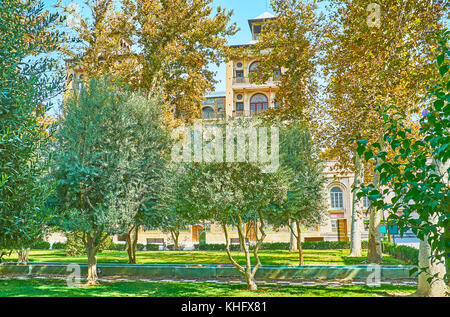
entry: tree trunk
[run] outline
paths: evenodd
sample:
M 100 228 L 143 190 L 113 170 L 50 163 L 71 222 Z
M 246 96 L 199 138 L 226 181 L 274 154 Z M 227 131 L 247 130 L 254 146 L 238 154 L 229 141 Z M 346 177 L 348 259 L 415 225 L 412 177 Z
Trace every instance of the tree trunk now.
M 445 260 L 446 270 L 447 274 L 450 274 L 450 219 L 447 219 L 446 224 L 446 226 L 444 226 L 444 241 L 446 242 L 445 247 L 445 255 L 446 253 Z M 450 280 L 448 286 L 450 287 Z
M 431 253 L 431 248 L 427 241 L 425 236 L 425 241 L 420 241 L 419 252 L 419 268 L 418 287 L 416 292 L 411 296 L 424 297 L 441 297 L 446 296 L 446 292 L 448 292 L 448 288 L 443 279 L 445 274 L 445 267 L 444 263 L 437 263 L 437 261 L 432 262 L 430 259 Z M 437 273 L 437 278 L 433 279 L 431 283 L 429 283 L 428 279 Z M 422 268 L 427 270 L 423 271 L 419 269 L 423 269 Z
M 293 252 L 297 250 L 295 239 L 295 237 L 293 233 L 294 227 L 294 222 L 290 219 L 289 218 L 289 223 L 290 239 L 290 252 Z
M 18 260 L 17 264 L 20 265 L 26 265 L 28 262 L 29 258 L 29 254 L 30 248 L 26 248 L 28 249 L 22 249 L 17 251 L 18 255 Z
M 134 225 L 132 225 L 129 231 L 126 235 L 127 245 L 127 251 L 129 260 L 128 264 L 136 264 L 136 249 L 138 238 L 138 226 Z
M 94 240 L 89 234 L 87 238 L 88 239 L 87 243 L 88 263 L 88 270 L 87 285 L 98 285 L 97 264 L 97 251 Z
M 171 230 L 170 233 L 171 231 L 172 238 L 174 242 L 174 250 L 179 251 L 180 247 L 179 249 L 179 236 L 180 232 L 177 230 Z
M 359 210 L 360 204 L 357 203 L 356 191 L 354 189 L 352 197 L 352 215 L 351 230 L 351 234 L 350 257 L 361 257 L 361 233 L 359 217 Z M 354 188 L 360 185 L 361 180 L 362 176 L 361 173 L 362 169 L 361 167 L 360 156 L 356 153 L 355 160 L 355 171 Z
M 299 258 L 299 265 L 304 265 L 303 254 L 301 238 L 301 229 L 300 222 L 298 221 L 296 221 L 297 231 L 297 236 L 296 238 L 297 242 L 297 246 Z
M 368 251 L 367 260 L 370 263 L 381 263 L 382 261 L 381 235 L 380 229 L 381 221 L 381 211 L 377 208 L 370 206 L 369 209 L 369 216 L 370 214 L 369 223 Z M 379 172 L 375 171 L 374 175 L 373 184 L 375 189 L 379 189 Z M 385 136 L 381 135 L 379 141 L 380 146 L 383 152 L 384 150 L 384 137 Z M 381 164 L 380 158 L 377 158 L 377 166 Z

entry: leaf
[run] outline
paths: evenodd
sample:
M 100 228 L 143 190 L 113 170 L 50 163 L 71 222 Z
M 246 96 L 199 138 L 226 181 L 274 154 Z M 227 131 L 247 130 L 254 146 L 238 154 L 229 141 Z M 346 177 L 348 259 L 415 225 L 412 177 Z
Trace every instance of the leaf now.
M 444 61 L 445 57 L 445 55 L 443 54 L 439 55 L 437 58 L 437 62 L 440 67 Z
M 450 68 L 450 66 L 448 65 L 443 65 L 445 66 L 441 66 L 439 69 L 439 73 L 440 71 L 441 76 L 443 76 L 447 73 Z

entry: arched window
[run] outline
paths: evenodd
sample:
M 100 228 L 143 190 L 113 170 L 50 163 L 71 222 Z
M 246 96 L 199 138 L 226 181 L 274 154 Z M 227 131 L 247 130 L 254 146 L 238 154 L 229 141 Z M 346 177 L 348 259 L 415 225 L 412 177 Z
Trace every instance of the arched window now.
M 210 119 L 214 118 L 214 109 L 210 107 L 204 107 L 202 110 L 202 118 L 205 119 Z
M 249 72 L 253 72 L 257 71 L 257 69 L 260 63 L 259 61 L 257 61 L 253 62 L 252 64 L 250 64 L 249 68 Z
M 331 201 L 331 208 L 334 209 L 342 209 L 344 208 L 343 199 L 343 192 L 341 188 L 337 187 L 333 187 L 330 191 Z
M 268 99 L 266 95 L 259 93 L 254 95 L 253 95 L 250 101 L 250 110 L 251 114 L 256 113 L 258 113 L 268 109 Z

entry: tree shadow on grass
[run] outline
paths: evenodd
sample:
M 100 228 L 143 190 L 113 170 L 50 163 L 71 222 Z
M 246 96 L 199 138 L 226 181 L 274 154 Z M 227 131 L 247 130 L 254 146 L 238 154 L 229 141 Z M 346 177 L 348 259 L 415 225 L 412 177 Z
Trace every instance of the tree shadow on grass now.
M 297 285 L 286 286 L 274 285 L 260 285 L 258 291 L 254 292 L 248 291 L 244 284 L 226 284 L 179 282 L 105 282 L 97 286 L 68 287 L 64 280 L 47 280 L 39 279 L 21 280 L 13 279 L 0 281 L 0 297 L 25 297 L 29 296 L 42 297 L 158 297 L 251 297 L 255 296 L 296 297 L 306 296 L 319 297 L 349 297 L 372 296 L 391 296 L 400 293 L 407 295 L 415 291 L 415 287 L 403 286 L 383 285 L 379 287 L 372 287 L 356 285 L 339 285 L 335 287 L 328 285 L 313 285 L 309 286 Z

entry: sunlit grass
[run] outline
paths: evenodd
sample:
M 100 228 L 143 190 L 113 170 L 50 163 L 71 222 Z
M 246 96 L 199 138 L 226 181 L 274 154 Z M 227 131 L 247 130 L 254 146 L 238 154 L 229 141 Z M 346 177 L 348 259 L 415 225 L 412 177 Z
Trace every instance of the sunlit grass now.
M 230 264 L 226 251 L 183 251 L 179 252 L 173 251 L 137 251 L 137 262 L 140 264 Z M 304 250 L 304 261 L 306 265 L 340 265 L 363 264 L 366 258 L 367 250 L 363 250 L 362 257 L 354 258 L 347 257 L 351 251 L 344 249 L 340 250 Z M 32 262 L 56 262 L 87 263 L 87 256 L 67 257 L 64 250 L 31 250 L 29 260 Z M 273 251 L 268 251 L 264 250 L 259 252 L 261 261 L 263 265 L 298 265 L 298 253 L 281 250 Z M 98 254 L 98 263 L 128 263 L 127 253 L 124 251 L 105 251 Z M 384 264 L 406 264 L 403 260 L 396 259 L 389 255 L 383 255 Z M 233 256 L 237 259 L 239 263 L 245 264 L 244 255 L 242 252 L 233 252 Z M 17 261 L 17 254 L 13 253 L 10 257 L 4 259 L 8 261 Z
M 0 280 L 0 297 L 7 297 L 13 296 L 20 297 L 32 296 L 37 297 L 64 297 L 68 296 L 85 297 L 150 297 L 197 297 L 201 296 L 210 297 L 234 297 L 238 296 L 247 297 L 257 296 L 278 297 L 300 297 L 304 296 L 325 297 L 344 297 L 402 296 L 409 295 L 415 291 L 415 287 L 409 286 L 401 286 L 383 285 L 379 287 L 371 287 L 363 285 L 348 285 L 344 284 L 337 287 L 326 285 L 307 286 L 295 285 L 285 286 L 269 285 L 259 286 L 258 292 L 251 292 L 247 290 L 245 285 L 236 285 L 209 283 L 167 282 L 142 282 L 138 281 L 132 282 L 105 282 L 98 286 L 83 287 L 68 287 L 65 281 L 59 280 L 41 280 Z

